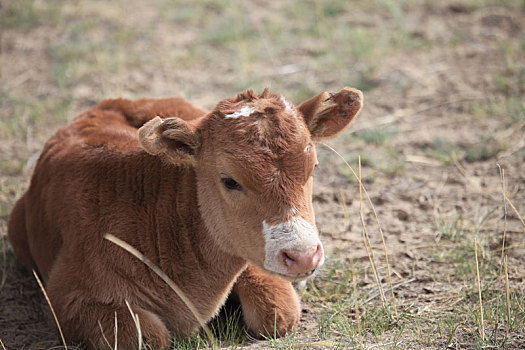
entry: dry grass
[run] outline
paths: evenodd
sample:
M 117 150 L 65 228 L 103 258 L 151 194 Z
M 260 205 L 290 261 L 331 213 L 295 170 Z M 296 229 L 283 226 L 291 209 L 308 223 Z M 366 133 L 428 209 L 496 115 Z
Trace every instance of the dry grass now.
M 106 234 L 104 238 L 115 244 L 128 252 L 144 263 L 149 268 L 154 272 L 173 290 L 184 303 L 193 315 L 205 332 L 212 345 L 213 350 L 217 348 L 217 343 L 215 338 L 198 311 L 193 304 L 176 283 L 172 280 L 158 267 L 154 264 L 146 257 L 136 249 L 127 243 L 110 234 Z M 136 325 L 139 324 L 130 309 L 132 316 L 135 321 Z M 140 335 L 140 328 L 137 326 L 137 329 Z
M 46 302 L 30 275 L 22 270 L 5 243 L 7 217 L 16 199 L 25 191 L 40 148 L 55 129 L 101 98 L 180 95 L 208 108 L 216 101 L 250 87 L 257 91 L 267 86 L 297 103 L 319 92 L 352 85 L 365 91 L 365 108 L 348 132 L 329 144 L 342 158 L 320 147 L 318 155 L 321 166 L 313 198 L 318 224 L 328 255 L 325 267 L 301 292 L 305 308 L 298 331 L 286 338 L 255 341 L 246 335 L 237 310 L 211 324 L 211 331 L 223 347 L 269 348 L 480 348 L 525 348 L 525 239 L 523 169 L 525 161 L 525 67 L 523 1 L 499 0 L 430 2 L 421 0 L 351 2 L 340 0 L 239 2 L 212 0 L 198 2 L 161 0 L 125 2 L 19 0 L 1 6 L 0 147 L 0 274 L 0 346 L 9 349 L 61 347 L 61 341 L 46 318 Z M 213 344 L 206 335 L 174 340 L 174 349 L 208 348 Z M 362 163 L 357 173 L 346 164 L 357 164 Z
M 372 268 L 378 289 L 379 294 L 386 308 L 386 300 L 383 288 L 381 285 L 379 277 L 375 266 L 373 254 L 365 223 L 363 212 L 363 198 L 362 193 L 365 192 L 366 197 L 374 216 L 381 239 L 387 272 L 387 277 L 391 293 L 393 307 L 395 316 L 398 317 L 395 297 L 393 291 L 391 276 L 390 265 L 388 259 L 387 247 L 385 241 L 379 218 L 369 195 L 364 186 L 362 181 L 361 164 L 361 159 L 359 155 L 358 160 L 358 174 L 356 174 L 352 167 L 349 164 L 336 150 L 327 144 L 320 143 L 325 147 L 329 149 L 337 155 L 345 164 L 352 173 L 359 184 L 359 208 L 361 225 L 364 245 Z
M 68 349 L 62 330 L 54 309 L 45 289 L 36 271 L 32 270 L 33 274 L 48 304 L 54 319 L 56 325 L 59 331 L 61 339 L 65 349 L 66 350 Z
M 485 335 L 484 316 L 483 307 L 482 294 L 480 277 L 479 270 L 478 256 L 477 249 L 477 241 L 475 238 L 474 243 L 475 261 L 476 271 L 477 283 L 479 302 L 479 308 L 480 312 L 479 313 L 481 326 L 479 331 L 482 341 L 485 341 Z

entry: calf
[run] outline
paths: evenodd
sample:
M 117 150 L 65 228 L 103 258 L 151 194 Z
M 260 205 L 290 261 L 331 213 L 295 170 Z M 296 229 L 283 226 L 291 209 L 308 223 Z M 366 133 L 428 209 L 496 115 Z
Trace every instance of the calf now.
M 323 249 L 316 229 L 311 199 L 313 171 L 317 164 L 314 142 L 338 134 L 351 122 L 362 106 L 362 93 L 347 87 L 338 93 L 324 92 L 295 107 L 285 99 L 266 90 L 258 96 L 248 91 L 222 101 L 210 113 L 179 98 L 128 100 L 105 100 L 78 116 L 48 140 L 36 165 L 29 189 L 16 204 L 9 219 L 8 233 L 14 252 L 27 267 L 36 269 L 46 283 L 46 289 L 67 340 L 84 342 L 89 348 L 101 348 L 113 341 L 115 322 L 118 328 L 118 343 L 124 350 L 137 345 L 137 330 L 125 302 L 138 317 L 142 333 L 155 347 L 162 348 L 169 344 L 169 334 L 188 334 L 200 326 L 188 308 L 161 279 L 139 260 L 103 237 L 109 233 L 132 245 L 163 270 L 191 300 L 204 320 L 209 321 L 218 311 L 231 291 L 238 296 L 246 325 L 256 334 L 286 334 L 299 320 L 300 302 L 290 282 L 307 279 L 324 261 Z

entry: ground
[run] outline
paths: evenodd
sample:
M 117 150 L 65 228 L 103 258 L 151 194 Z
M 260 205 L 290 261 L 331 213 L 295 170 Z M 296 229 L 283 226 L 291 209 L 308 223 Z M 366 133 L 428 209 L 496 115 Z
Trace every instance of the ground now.
M 250 87 L 259 93 L 265 86 L 297 103 L 324 90 L 337 90 L 345 86 L 360 88 L 365 94 L 365 108 L 346 133 L 329 143 L 358 174 L 358 157 L 362 165 L 362 182 L 367 192 L 360 195 L 358 182 L 343 160 L 325 145 L 318 145 L 320 168 L 315 178 L 314 202 L 319 229 L 327 251 L 327 261 L 321 272 L 299 291 L 305 304 L 299 330 L 286 338 L 255 341 L 243 334 L 242 327 L 223 319 L 213 324 L 223 347 L 271 348 L 384 348 L 391 349 L 494 348 L 525 349 L 525 25 L 525 2 L 516 0 L 418 1 L 414 0 L 330 1 L 167 1 L 6 0 L 0 3 L 1 56 L 0 97 L 0 343 L 8 349 L 55 349 L 63 346 L 55 326 L 49 319 L 49 309 L 31 273 L 25 270 L 12 254 L 5 239 L 7 218 L 16 200 L 27 188 L 32 168 L 45 141 L 59 126 L 105 97 L 182 96 L 205 107 Z M 173 349 L 208 347 L 204 334 L 187 339 L 174 341 Z

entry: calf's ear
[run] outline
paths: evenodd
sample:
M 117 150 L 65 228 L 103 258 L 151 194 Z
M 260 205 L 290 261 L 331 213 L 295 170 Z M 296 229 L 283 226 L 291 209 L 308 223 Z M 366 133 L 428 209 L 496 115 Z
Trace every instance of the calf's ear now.
M 351 122 L 361 109 L 363 104 L 363 93 L 357 89 L 345 88 L 336 93 L 325 91 L 304 102 L 297 107 L 301 112 L 310 132 L 312 140 L 317 141 L 334 136 L 341 132 Z
M 166 158 L 173 163 L 194 163 L 194 157 L 200 145 L 200 138 L 199 133 L 193 125 L 189 124 L 178 118 L 169 118 L 163 119 L 156 117 L 143 125 L 139 130 L 139 142 L 146 152 L 153 155 L 158 155 Z

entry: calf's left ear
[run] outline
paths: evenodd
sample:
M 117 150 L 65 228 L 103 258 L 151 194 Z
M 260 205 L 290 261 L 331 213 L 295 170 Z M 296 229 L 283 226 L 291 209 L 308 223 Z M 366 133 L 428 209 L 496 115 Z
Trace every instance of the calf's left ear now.
M 363 93 L 357 89 L 345 88 L 336 93 L 325 91 L 304 102 L 297 107 L 301 112 L 310 131 L 312 140 L 317 141 L 334 136 L 341 132 L 351 122 L 361 109 L 363 105 Z
M 193 163 L 195 155 L 200 145 L 200 137 L 198 132 L 194 126 L 189 124 L 178 118 L 169 118 L 163 119 L 156 117 L 143 125 L 139 130 L 139 142 L 146 152 L 153 155 L 158 155 L 164 157 L 173 163 Z

